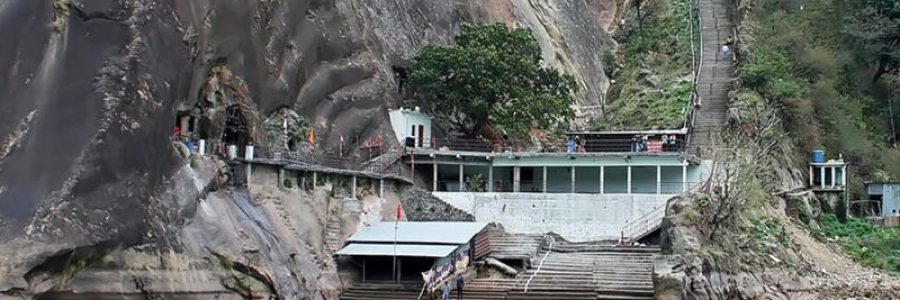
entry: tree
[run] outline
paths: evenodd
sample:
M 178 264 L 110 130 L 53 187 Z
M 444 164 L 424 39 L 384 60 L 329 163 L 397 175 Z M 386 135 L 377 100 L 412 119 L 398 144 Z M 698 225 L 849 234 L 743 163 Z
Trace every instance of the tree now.
M 491 25 L 463 25 L 455 45 L 445 46 L 428 45 L 414 59 L 415 64 L 410 79 L 410 85 L 417 94 L 430 101 L 434 115 L 449 122 L 467 137 L 476 137 L 482 128 L 489 124 L 496 125 L 516 135 L 524 134 L 534 126 L 551 129 L 558 128 L 573 115 L 570 105 L 573 101 L 572 92 L 575 86 L 574 79 L 553 69 L 541 67 L 541 48 L 528 28 L 509 29 L 502 23 Z
M 878 81 L 885 73 L 896 71 L 900 68 L 900 2 L 893 0 L 855 0 L 856 12 L 848 16 L 844 32 L 857 40 L 857 44 L 864 48 L 864 52 L 874 53 L 877 61 L 877 68 L 872 81 Z

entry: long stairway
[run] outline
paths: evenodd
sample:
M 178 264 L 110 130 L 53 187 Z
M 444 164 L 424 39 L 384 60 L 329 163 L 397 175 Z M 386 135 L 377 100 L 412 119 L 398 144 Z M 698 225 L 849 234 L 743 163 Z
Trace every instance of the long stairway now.
M 733 27 L 727 9 L 727 0 L 698 0 L 701 23 L 701 60 L 699 76 L 697 84 L 697 91 L 702 100 L 702 108 L 696 112 L 692 130 L 690 146 L 694 152 L 703 156 L 719 146 L 716 136 L 717 132 L 726 124 L 728 109 L 728 93 L 732 89 L 734 80 L 734 66 L 731 61 L 734 53 L 733 48 L 729 60 L 722 61 L 720 51 L 727 38 L 733 34 Z
M 537 268 L 542 255 L 535 257 L 534 266 L 516 277 L 516 285 L 509 293 L 507 299 L 529 299 L 534 300 L 567 299 L 573 300 L 590 299 L 650 300 L 654 298 L 654 293 L 651 276 L 653 257 L 658 254 L 659 248 L 647 247 L 643 248 L 631 247 L 591 247 L 590 251 L 581 253 L 550 253 L 538 273 Z M 524 291 L 525 285 L 534 273 L 535 274 L 528 287 L 528 292 Z

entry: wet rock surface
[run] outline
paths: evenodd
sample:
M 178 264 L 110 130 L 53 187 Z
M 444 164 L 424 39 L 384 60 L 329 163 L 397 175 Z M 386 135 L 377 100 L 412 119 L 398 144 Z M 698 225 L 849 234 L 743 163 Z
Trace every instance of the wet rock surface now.
M 385 109 L 402 103 L 401 76 L 414 54 L 427 43 L 449 43 L 462 22 L 501 22 L 534 28 L 543 47 L 546 62 L 572 72 L 581 86 L 579 105 L 592 105 L 601 102 L 608 82 L 597 58 L 611 43 L 604 30 L 616 5 L 611 1 L 412 1 L 296 1 L 40 0 L 0 0 L 0 28 L 4 28 L 5 40 L 0 47 L 0 165 L 0 291 L 45 291 L 59 285 L 35 274 L 59 274 L 64 267 L 49 263 L 60 257 L 76 256 L 93 260 L 104 253 L 141 244 L 154 244 L 160 249 L 181 250 L 185 237 L 177 235 L 183 224 L 195 216 L 201 191 L 185 188 L 189 176 L 178 175 L 187 162 L 170 143 L 176 113 L 195 109 L 208 115 L 199 119 L 201 138 L 219 139 L 223 133 L 222 114 L 236 106 L 252 128 L 273 112 L 285 106 L 309 119 L 323 148 L 336 143 L 338 135 L 362 137 L 391 134 Z M 250 130 L 248 139 L 266 139 L 257 128 Z

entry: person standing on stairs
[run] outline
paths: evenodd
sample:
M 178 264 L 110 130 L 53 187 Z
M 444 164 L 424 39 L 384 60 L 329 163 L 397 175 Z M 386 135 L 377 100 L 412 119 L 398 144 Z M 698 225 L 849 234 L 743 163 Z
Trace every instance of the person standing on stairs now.
M 457 277 L 456 285 L 458 300 L 462 300 L 463 298 L 463 289 L 465 285 L 465 281 L 463 276 L 461 275 Z
M 727 46 L 729 51 L 734 48 L 734 41 L 732 37 L 730 36 L 728 36 L 726 40 L 724 45 Z M 728 59 L 728 55 L 726 55 L 726 59 Z M 730 63 L 730 60 L 729 61 Z
M 449 300 L 450 290 L 449 282 L 445 281 L 442 287 L 442 300 Z

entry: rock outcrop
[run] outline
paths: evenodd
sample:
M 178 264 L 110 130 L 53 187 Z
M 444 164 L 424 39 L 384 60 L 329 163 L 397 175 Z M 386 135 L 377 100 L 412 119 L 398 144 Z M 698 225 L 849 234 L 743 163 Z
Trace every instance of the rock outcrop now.
M 765 215 L 781 220 L 773 223 L 783 227 L 770 237 L 768 228 L 755 235 L 745 233 L 743 228 L 722 228 L 714 239 L 707 234 L 711 225 L 698 222 L 702 218 L 697 215 L 701 210 L 698 204 L 707 195 L 691 195 L 686 197 L 677 197 L 670 200 L 662 227 L 662 243 L 664 254 L 655 261 L 653 278 L 657 299 L 672 300 L 765 299 L 900 299 L 900 283 L 886 275 L 860 267 L 834 249 L 815 240 L 801 227 L 792 223 L 783 211 L 767 210 Z
M 286 107 L 309 120 L 323 149 L 337 142 L 339 134 L 357 141 L 379 134 L 390 136 L 386 108 L 398 106 L 406 96 L 402 87 L 413 55 L 427 43 L 450 43 L 461 22 L 499 22 L 533 28 L 542 46 L 545 61 L 571 73 L 579 83 L 578 105 L 593 105 L 603 101 L 608 82 L 599 58 L 612 44 L 605 31 L 615 14 L 616 1 L 462 0 L 333 1 L 329 0 L 261 1 L 215 0 L 180 1 L 164 0 L 0 0 L 0 28 L 4 28 L 5 41 L 0 48 L 0 167 L 0 292 L 53 290 L 60 284 L 38 280 L 37 274 L 61 274 L 55 259 L 75 256 L 94 261 L 112 250 L 142 244 L 155 244 L 161 249 L 180 248 L 182 225 L 197 214 L 201 191 L 184 187 L 193 185 L 192 177 L 179 175 L 186 162 L 170 144 L 176 116 L 182 113 L 197 117 L 195 134 L 214 140 L 228 136 L 228 118 L 239 118 L 238 141 L 265 140 L 259 121 Z

